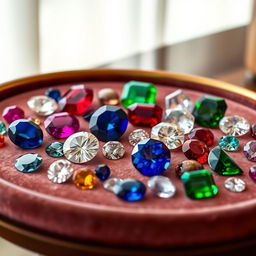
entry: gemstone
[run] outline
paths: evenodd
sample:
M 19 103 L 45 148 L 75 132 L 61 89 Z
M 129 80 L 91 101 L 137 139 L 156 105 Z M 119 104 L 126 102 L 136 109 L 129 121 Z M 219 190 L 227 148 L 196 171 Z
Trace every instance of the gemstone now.
M 78 188 L 82 190 L 85 190 L 92 189 L 95 187 L 96 183 L 96 177 L 93 171 L 89 169 L 80 169 L 76 171 L 75 171 L 73 175 L 73 184 Z
M 211 169 L 217 173 L 217 174 L 225 176 L 228 175 L 238 175 L 243 173 L 242 169 L 237 165 L 233 159 L 229 156 L 218 146 L 217 146 L 211 150 L 209 154 L 208 161 L 208 163 Z
M 251 135 L 255 140 L 256 138 L 256 123 L 252 125 L 251 128 Z
M 3 114 L 2 115 L 4 119 L 5 119 L 8 124 L 12 123 L 14 121 L 19 119 L 23 119 L 25 115 L 23 110 L 20 108 L 14 105 L 15 106 L 11 106 L 7 107 L 3 110 Z
M 119 198 L 125 201 L 132 202 L 138 201 L 144 198 L 146 191 L 146 186 L 141 182 L 137 180 L 131 179 L 127 179 L 122 181 L 118 184 L 116 191 L 115 192 L 115 193 Z
M 195 118 L 196 123 L 202 126 L 210 128 L 214 128 L 218 126 L 220 120 L 224 117 L 227 106 L 225 100 L 221 98 L 210 96 L 206 96 L 199 98 L 194 107 L 193 114 Z
M 63 96 L 59 101 L 59 104 L 61 111 L 67 112 L 73 115 L 83 115 L 88 109 L 91 106 L 93 98 L 93 93 L 92 89 L 88 88 L 87 88 L 82 84 L 80 85 L 75 85 L 70 88 Z
M 194 160 L 185 160 L 183 161 L 177 165 L 175 169 L 176 173 L 176 175 L 180 178 L 183 173 L 185 172 L 189 172 L 197 170 L 201 170 L 204 169 L 202 164 Z
M 55 112 L 58 108 L 58 106 L 55 100 L 49 97 L 45 96 L 34 96 L 30 98 L 27 103 L 30 109 L 40 116 L 46 116 L 50 115 Z
M 28 119 L 35 123 L 36 125 L 40 125 L 41 124 L 41 120 L 39 118 L 29 117 Z
M 1 121 L 0 122 L 0 135 L 2 135 L 6 134 L 7 129 L 5 124 Z
M 35 171 L 38 170 L 42 163 L 42 156 L 36 153 L 28 153 L 18 157 L 15 161 L 15 168 L 19 171 L 25 173 L 30 173 Z
M 162 121 L 162 115 L 163 111 L 162 108 L 154 104 L 153 104 L 134 103 L 128 107 L 128 118 L 129 122 L 135 126 L 141 126 L 152 127 Z
M 55 88 L 50 88 L 46 90 L 45 95 L 45 96 L 49 97 L 53 99 L 57 102 L 61 99 L 61 94 L 59 90 Z
M 128 138 L 129 143 L 133 146 L 134 146 L 139 142 L 144 139 L 149 138 L 149 135 L 145 130 L 141 129 L 137 129 L 130 133 L 130 134 Z
M 95 169 L 95 174 L 100 180 L 104 181 L 109 178 L 111 171 L 110 173 L 110 169 L 107 165 L 103 164 L 99 164 L 101 165 L 97 165 Z
M 245 146 L 244 147 L 243 152 L 247 159 L 251 161 L 256 161 L 256 140 L 251 141 L 247 142 Z
M 251 179 L 255 182 L 256 182 L 256 165 L 254 165 L 250 167 L 249 170 L 249 175 Z
M 94 158 L 96 155 L 98 151 L 99 147 L 99 142 L 96 137 L 92 134 L 87 132 L 79 132 L 72 135 L 64 142 L 63 149 L 64 154 L 66 158 L 70 161 L 74 163 L 84 163 Z
M 193 129 L 194 125 L 194 116 L 189 112 L 188 111 L 176 110 L 167 109 L 164 114 L 163 121 L 168 123 L 175 124 L 181 128 L 184 132 L 184 134 L 187 134 Z
M 4 146 L 5 144 L 5 140 L 4 135 L 0 134 L 0 148 Z
M 165 97 L 165 105 L 166 109 L 172 109 L 185 110 L 191 112 L 193 108 L 193 103 L 191 99 L 180 89 L 177 90 L 170 94 Z
M 114 89 L 110 88 L 103 88 L 105 89 L 101 89 L 98 93 L 98 98 L 101 104 L 104 105 L 115 105 L 119 104 L 119 96 L 117 92 Z
M 225 188 L 230 191 L 233 192 L 239 192 L 237 193 L 244 191 L 246 189 L 246 185 L 244 181 L 242 179 L 233 177 L 229 177 L 231 178 L 226 179 L 224 183 Z
M 30 120 L 24 119 L 18 119 L 10 124 L 8 131 L 8 135 L 11 141 L 16 145 L 24 149 L 33 149 L 38 147 L 42 144 L 43 140 L 43 133 L 40 127 L 34 123 Z
M 161 198 L 168 198 L 173 197 L 176 191 L 176 188 L 169 178 L 168 177 L 160 176 L 153 176 L 148 179 L 148 183 L 147 184 L 148 186 L 152 191 L 155 195 Z
M 223 150 L 228 151 L 237 151 L 239 147 L 239 140 L 234 136 L 229 135 L 221 137 L 219 141 L 219 145 Z
M 175 149 L 181 146 L 184 142 L 184 131 L 180 128 L 177 125 L 163 122 L 161 122 L 152 128 L 151 133 L 151 138 L 154 139 L 161 141 L 170 149 Z
M 186 172 L 182 174 L 181 179 L 182 182 L 187 196 L 192 199 L 201 199 L 213 197 L 218 193 L 218 189 L 216 185 L 215 184 L 213 177 L 210 171 L 204 169 L 202 170 L 198 170 L 190 172 Z
M 63 143 L 59 142 L 54 142 L 49 144 L 48 144 L 45 149 L 46 153 L 50 156 L 56 158 L 58 158 L 64 156 L 63 149 Z
M 166 171 L 170 164 L 171 158 L 171 154 L 169 150 L 166 145 L 162 142 L 154 139 L 145 139 L 141 141 L 134 147 L 134 148 L 132 152 L 132 162 L 135 168 L 142 174 L 146 176 L 152 176 L 159 175 Z
M 78 119 L 73 115 L 70 115 L 70 114 L 66 112 L 61 112 L 63 113 L 57 113 L 50 116 L 44 121 L 44 125 L 47 132 L 52 136 L 59 139 L 64 138 L 66 138 L 75 133 L 78 132 L 80 127 Z
M 114 178 L 110 178 L 106 180 L 103 184 L 104 189 L 110 192 L 115 193 L 117 191 L 118 187 L 118 186 L 122 180 L 123 179 L 116 178 L 118 177 L 112 177 Z
M 72 175 L 74 170 L 72 167 L 70 162 L 66 160 L 57 160 L 51 164 L 48 170 L 48 179 L 54 183 L 63 183 L 67 181 Z
M 235 116 L 227 116 L 221 119 L 221 120 L 219 124 L 220 130 L 224 133 L 228 135 L 236 136 L 240 136 L 244 135 L 249 132 L 250 128 L 250 124 L 249 123 L 245 118 L 239 116 L 233 115 Z
M 126 108 L 132 104 L 135 103 L 145 103 L 154 104 L 155 102 L 156 95 L 157 91 L 155 86 L 153 84 L 144 82 L 135 81 L 131 81 L 127 83 L 124 86 L 121 99 L 122 105 Z
M 99 140 L 104 141 L 113 141 L 117 140 L 123 135 L 127 128 L 128 122 L 126 113 L 120 108 L 116 106 L 114 106 L 107 105 L 101 107 L 94 112 L 90 120 L 89 126 L 90 130 Z
M 195 128 L 188 134 L 188 138 L 191 139 L 196 139 L 201 141 L 205 143 L 208 147 L 212 146 L 214 141 L 214 136 L 210 129 L 204 128 Z
M 209 150 L 206 144 L 204 142 L 194 139 L 193 139 L 185 141 L 182 147 L 182 150 L 184 154 L 188 159 L 192 159 L 197 161 L 202 164 L 206 163 L 208 158 Z
M 120 142 L 116 141 L 110 141 L 106 143 L 105 143 L 102 148 L 103 155 L 108 159 L 113 160 L 117 160 L 123 157 L 125 153 L 125 149 L 123 145 Z

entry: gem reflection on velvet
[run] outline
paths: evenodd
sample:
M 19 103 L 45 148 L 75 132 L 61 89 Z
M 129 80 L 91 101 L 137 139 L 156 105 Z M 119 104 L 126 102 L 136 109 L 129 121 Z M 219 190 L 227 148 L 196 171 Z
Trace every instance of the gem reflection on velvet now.
M 29 153 L 22 155 L 16 159 L 15 164 L 15 168 L 19 171 L 25 173 L 30 173 L 35 171 L 38 170 L 42 163 L 42 158 L 39 154 L 35 153 Z

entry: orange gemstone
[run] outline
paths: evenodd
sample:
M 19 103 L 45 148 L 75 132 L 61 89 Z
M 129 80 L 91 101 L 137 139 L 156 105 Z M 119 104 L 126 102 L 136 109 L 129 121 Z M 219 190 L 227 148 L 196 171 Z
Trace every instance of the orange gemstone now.
M 3 135 L 0 134 L 0 147 L 3 147 L 5 143 L 5 139 Z
M 119 96 L 116 91 L 110 88 L 103 88 L 105 89 L 101 89 L 98 93 L 98 98 L 101 104 L 104 105 L 115 105 L 119 104 Z
M 76 171 L 73 176 L 73 182 L 76 187 L 82 190 L 92 189 L 95 187 L 96 181 L 96 176 L 92 170 L 88 169 L 80 169 Z
M 41 120 L 37 118 L 31 117 L 28 119 L 30 120 L 36 124 L 39 125 L 41 124 Z

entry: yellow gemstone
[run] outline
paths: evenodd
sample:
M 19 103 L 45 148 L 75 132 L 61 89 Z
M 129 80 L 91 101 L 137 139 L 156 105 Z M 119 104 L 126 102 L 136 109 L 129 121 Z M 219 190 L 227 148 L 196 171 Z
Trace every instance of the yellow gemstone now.
M 88 169 L 80 169 L 76 171 L 73 176 L 73 184 L 78 188 L 82 190 L 92 189 L 95 187 L 96 181 L 96 176 L 92 170 Z
M 39 125 L 41 124 L 41 120 L 38 118 L 30 117 L 29 120 L 30 120 L 36 124 Z
M 105 89 L 101 89 L 98 93 L 98 98 L 101 104 L 104 105 L 115 105 L 119 104 L 119 96 L 116 91 L 110 88 L 103 88 Z

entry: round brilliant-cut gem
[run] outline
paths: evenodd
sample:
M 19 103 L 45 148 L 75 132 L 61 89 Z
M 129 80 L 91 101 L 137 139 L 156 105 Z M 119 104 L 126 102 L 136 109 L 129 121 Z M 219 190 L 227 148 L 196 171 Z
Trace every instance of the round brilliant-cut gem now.
M 55 88 L 50 88 L 46 90 L 45 95 L 53 99 L 57 102 L 61 99 L 61 94 L 59 90 Z
M 48 179 L 54 183 L 63 183 L 67 181 L 72 175 L 74 170 L 72 167 L 70 162 L 66 160 L 57 160 L 51 164 L 48 170 Z
M 110 173 L 110 169 L 107 165 L 103 164 L 99 164 L 101 165 L 97 165 L 95 169 L 95 174 L 100 180 L 104 181 L 104 180 L 108 179 L 108 176 L 109 178 L 111 171 Z
M 24 149 L 31 149 L 39 147 L 42 144 L 43 140 L 43 133 L 40 127 L 34 123 L 30 120 L 24 119 L 18 119 L 10 124 L 8 131 L 8 135 L 11 141 L 16 145 Z
M 79 132 L 72 135 L 64 142 L 63 149 L 64 154 L 66 158 L 70 161 L 74 163 L 84 163 L 89 161 L 95 157 L 98 151 L 99 147 L 99 142 L 96 137 L 92 134 L 87 132 Z
M 0 148 L 4 146 L 5 144 L 5 139 L 4 135 L 0 134 Z
M 95 187 L 96 183 L 96 177 L 93 171 L 89 169 L 80 169 L 76 171 L 75 171 L 73 175 L 73 184 L 78 188 L 82 190 L 85 190 L 92 189 Z
M 80 127 L 78 119 L 74 116 L 66 112 L 61 112 L 63 113 L 57 113 L 50 116 L 44 121 L 44 125 L 47 132 L 52 136 L 56 138 L 66 138 L 75 133 L 78 132 Z
M 122 179 L 115 177 L 111 178 L 110 178 L 106 180 L 103 184 L 104 189 L 110 192 L 115 193 L 118 189 L 118 187 L 120 183 L 122 180 Z
M 233 177 L 229 177 L 231 178 L 226 179 L 224 183 L 225 188 L 230 191 L 233 192 L 239 192 L 237 193 L 244 191 L 246 188 L 246 184 L 242 179 Z
M 55 112 L 58 108 L 58 106 L 55 100 L 49 97 L 43 95 L 41 96 L 34 96 L 29 99 L 27 103 L 30 109 L 36 113 L 41 116 L 46 116 L 50 115 Z
M 236 136 L 240 136 L 244 135 L 249 132 L 250 128 L 250 124 L 249 123 L 245 118 L 239 116 L 233 115 L 235 116 L 227 116 L 222 118 L 219 124 L 220 130 L 224 133 L 228 135 Z
M 130 134 L 128 138 L 129 143 L 133 146 L 134 146 L 142 140 L 150 137 L 149 136 L 149 135 L 145 130 L 141 129 L 137 129 L 130 133 Z
M 160 176 L 154 176 L 150 178 L 149 177 L 148 184 L 147 182 L 149 188 L 150 188 L 155 195 L 161 198 L 168 198 L 173 197 L 176 191 L 176 188 L 169 178 L 168 177 Z
M 35 171 L 38 170 L 42 163 L 42 156 L 36 153 L 30 153 L 19 156 L 15 161 L 15 168 L 19 171 L 25 173 L 30 173 Z
M 111 88 L 102 88 L 98 93 L 98 98 L 101 104 L 104 105 L 117 105 L 119 102 L 119 96 L 117 92 L 113 89 Z
M 116 141 L 110 141 L 103 145 L 102 150 L 104 156 L 108 159 L 113 160 L 117 160 L 123 157 L 125 153 L 125 149 L 123 145 L 120 142 Z
M 249 170 L 249 175 L 251 179 L 255 182 L 256 182 L 256 165 L 254 165 L 250 167 Z
M 146 176 L 152 176 L 159 175 L 166 171 L 170 164 L 171 158 L 171 154 L 169 150 L 166 145 L 162 142 L 157 140 L 151 139 L 145 139 L 141 141 L 134 147 L 134 148 L 132 152 L 132 162 L 135 168 L 141 173 Z
M 212 146 L 214 141 L 214 136 L 210 129 L 204 128 L 195 128 L 188 134 L 188 138 L 191 139 L 197 139 L 204 142 L 208 147 Z
M 190 171 L 200 170 L 204 169 L 202 164 L 198 162 L 195 160 L 185 160 L 183 161 L 177 165 L 175 169 L 176 173 L 176 175 L 180 178 L 183 173 L 186 172 L 192 172 Z
M 48 144 L 45 149 L 46 153 L 50 156 L 56 158 L 58 158 L 64 156 L 63 149 L 63 143 L 59 142 L 54 142 L 49 144 Z
M 256 161 L 256 140 L 251 141 L 247 142 L 245 146 L 244 147 L 243 152 L 247 159 L 251 161 Z
M 90 130 L 99 140 L 104 141 L 113 141 L 117 140 L 123 135 L 127 128 L 128 122 L 126 113 L 120 108 L 116 106 L 111 106 L 107 105 L 101 107 L 94 112 L 90 119 L 90 123 L 89 126 Z
M 6 126 L 1 120 L 0 123 L 0 135 L 2 135 L 6 134 L 7 130 Z
M 2 115 L 4 119 L 5 119 L 8 124 L 12 123 L 14 121 L 19 119 L 23 119 L 25 116 L 24 111 L 20 108 L 19 107 L 14 105 L 15 106 L 11 106 L 7 107 L 3 110 L 3 114 Z
M 256 138 L 256 123 L 252 125 L 251 128 L 251 135 L 255 140 Z
M 184 142 L 184 132 L 178 125 L 162 122 L 152 128 L 151 133 L 151 138 L 154 139 L 161 141 L 170 149 L 175 149 L 181 146 Z
M 219 145 L 223 150 L 228 151 L 237 151 L 239 147 L 239 140 L 234 136 L 229 135 L 221 137 L 219 141 Z

